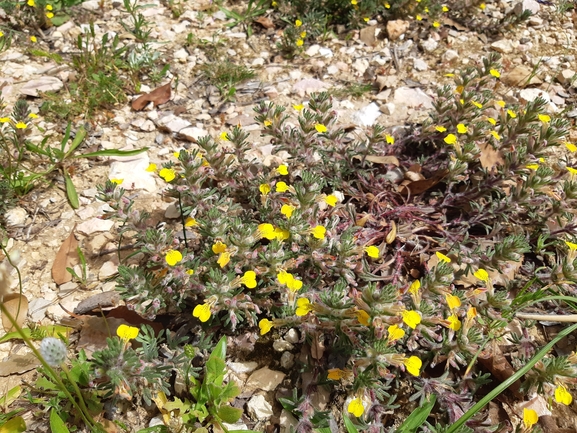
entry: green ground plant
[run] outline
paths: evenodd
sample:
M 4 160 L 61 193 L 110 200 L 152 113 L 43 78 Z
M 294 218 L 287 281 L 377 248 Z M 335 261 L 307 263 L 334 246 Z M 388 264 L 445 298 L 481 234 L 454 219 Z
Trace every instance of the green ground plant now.
M 203 65 L 200 69 L 202 77 L 211 85 L 213 85 L 218 89 L 221 96 L 225 101 L 233 100 L 236 94 L 236 86 L 256 76 L 255 72 L 243 65 L 238 65 L 226 60 L 224 61 L 217 61 Z
M 99 198 L 112 206 L 111 215 L 145 258 L 140 267 L 120 264 L 117 285 L 124 298 L 140 315 L 151 319 L 160 313 L 190 313 L 211 329 L 238 330 L 258 327 L 261 335 L 275 338 L 287 327 L 297 328 L 313 349 L 322 343 L 325 352 L 311 354 L 307 367 L 319 380 L 286 403 L 299 417 L 298 432 L 324 426 L 310 403 L 315 387 L 324 384 L 351 397 L 346 407 L 356 429 L 374 431 L 390 427 L 382 424 L 380 414 L 395 408 L 400 399 L 416 407 L 435 397 L 434 431 L 444 431 L 475 405 L 477 393 L 489 378 L 475 365 L 479 352 L 508 335 L 507 324 L 530 305 L 548 301 L 565 311 L 574 296 L 577 227 L 570 212 L 577 193 L 573 155 L 558 165 L 548 164 L 553 149 L 565 144 L 569 124 L 544 112 L 546 101 L 538 99 L 523 106 L 512 106 L 494 97 L 500 76 L 498 58 L 495 54 L 476 66 L 453 74 L 456 85 L 440 88 L 429 121 L 419 127 L 391 132 L 375 124 L 363 139 L 351 140 L 336 122 L 329 94 L 314 94 L 306 105 L 298 101 L 291 109 L 264 102 L 254 108 L 263 133 L 276 144 L 275 152 L 286 151 L 291 156 L 275 168 L 260 166 L 244 156 L 249 148 L 248 133 L 236 127 L 217 138 L 201 138 L 196 149 L 179 151 L 178 159 L 163 165 L 158 174 L 168 183 L 166 195 L 174 199 L 182 215 L 179 235 L 170 228 L 154 229 L 147 226 L 148 215 L 133 210 L 133 203 L 112 181 L 100 187 Z M 540 352 L 537 360 L 535 344 L 518 335 L 506 341 L 521 348 L 514 368 L 541 360 L 537 370 L 523 370 L 524 393 L 537 391 L 562 405 L 571 386 L 577 359 Z M 417 178 L 394 175 L 400 171 L 421 174 Z M 412 383 L 412 392 L 401 391 L 404 382 Z M 513 265 L 514 272 L 502 273 Z

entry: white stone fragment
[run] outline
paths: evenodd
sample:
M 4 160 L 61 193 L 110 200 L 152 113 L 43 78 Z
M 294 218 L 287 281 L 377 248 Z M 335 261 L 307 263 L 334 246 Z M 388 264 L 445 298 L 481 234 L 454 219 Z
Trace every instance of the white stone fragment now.
M 255 395 L 248 401 L 247 406 L 247 410 L 249 414 L 253 419 L 263 421 L 269 419 L 273 414 L 272 405 L 267 401 L 263 395 Z
M 351 120 L 358 125 L 363 126 L 372 126 L 376 121 L 381 114 L 382 114 L 377 104 L 372 102 L 351 115 Z
M 259 389 L 266 391 L 272 391 L 284 380 L 285 374 L 281 372 L 269 369 L 267 366 L 258 370 L 254 371 L 248 379 L 245 387 L 247 391 Z
M 90 235 L 97 232 L 108 232 L 114 226 L 114 222 L 111 220 L 105 220 L 97 218 L 91 218 L 91 219 L 82 223 L 77 226 L 77 231 L 81 233 L 86 235 Z

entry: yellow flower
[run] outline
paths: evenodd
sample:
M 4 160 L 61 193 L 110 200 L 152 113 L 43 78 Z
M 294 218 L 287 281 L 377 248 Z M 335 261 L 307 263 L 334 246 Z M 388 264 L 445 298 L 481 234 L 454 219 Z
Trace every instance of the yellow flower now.
M 445 5 L 443 5 L 442 10 L 444 12 L 448 12 L 449 10 L 449 8 Z
M 367 254 L 370 257 L 374 259 L 378 259 L 380 254 L 379 248 L 373 245 L 372 246 L 368 246 L 364 248 L 364 250 Z
M 279 228 L 280 227 L 276 227 L 274 230 L 274 234 L 276 238 L 277 239 L 281 241 L 288 239 L 290 237 L 290 233 L 288 230 Z
M 31 7 L 35 7 L 35 0 L 28 0 L 27 3 L 27 5 Z
M 193 316 L 199 318 L 200 322 L 204 322 L 208 321 L 211 315 L 210 305 L 207 303 L 196 305 L 193 311 Z
M 217 259 L 217 263 L 222 268 L 223 268 L 230 262 L 231 256 L 230 252 L 224 251 L 226 252 L 220 253 L 218 260 Z
M 261 194 L 266 195 L 269 193 L 270 193 L 271 189 L 270 185 L 266 183 L 264 183 L 259 185 L 259 192 L 260 190 Z
M 52 5 L 48 4 L 47 4 L 45 8 L 47 10 L 52 11 L 53 9 Z
M 304 42 L 303 39 L 298 39 L 296 42 L 296 46 L 300 47 L 303 46 Z
M 300 111 L 304 108 L 304 105 L 303 104 L 299 104 L 297 105 L 293 105 L 293 107 L 295 110 Z
M 313 307 L 308 298 L 298 298 L 296 304 L 297 304 L 297 308 L 295 312 L 296 315 L 300 317 L 303 316 L 307 315 L 309 312 L 313 310 Z
M 314 237 L 318 239 L 325 239 L 326 229 L 325 227 L 321 225 L 317 225 L 312 229 L 311 233 L 313 236 Z
M 214 254 L 218 254 L 222 253 L 226 251 L 227 245 L 221 242 L 222 241 L 217 241 L 216 243 L 212 245 L 212 250 Z
M 460 122 L 457 126 L 457 132 L 461 134 L 464 134 L 468 132 L 468 130 L 467 126 L 461 123 Z
M 461 323 L 459 319 L 456 314 L 451 314 L 447 319 L 449 323 L 449 328 L 455 331 L 458 331 L 461 327 Z
M 0 123 L 6 123 L 10 121 L 10 118 L 6 117 L 2 117 L 1 119 L 0 117 Z
M 276 183 L 276 191 L 282 193 L 288 191 L 288 185 L 283 181 L 281 181 Z
M 533 163 L 531 164 L 527 164 L 525 167 L 532 170 L 537 170 L 539 168 L 539 164 Z
M 3 37 L 4 35 L 4 34 L 1 30 L 0 32 L 0 37 Z
M 411 284 L 408 290 L 410 292 L 408 293 L 417 294 L 421 286 L 420 280 L 414 280 Z
M 446 131 L 447 129 L 443 126 L 437 126 L 435 127 L 436 131 L 441 132 L 441 133 Z
M 391 6 L 388 2 L 384 4 L 384 5 L 386 9 L 390 9 L 391 7 Z
M 260 335 L 264 335 L 270 331 L 274 325 L 273 322 L 265 318 L 266 319 L 261 319 L 259 323 L 260 333 Z
M 477 311 L 475 307 L 469 307 L 469 308 L 467 311 L 467 319 L 471 320 L 477 316 Z
M 341 369 L 337 368 L 333 368 L 328 370 L 328 373 L 327 378 L 330 380 L 340 380 L 347 376 L 347 372 Z
M 302 31 L 300 34 L 300 37 L 303 39 L 306 37 L 307 33 L 306 31 Z
M 365 326 L 369 326 L 370 315 L 367 312 L 363 310 L 358 310 L 356 311 L 355 312 L 356 316 L 359 323 Z
M 164 168 L 160 170 L 159 175 L 162 178 L 167 182 L 170 182 L 176 178 L 176 173 L 174 169 L 172 168 Z
M 484 269 L 483 268 L 479 268 L 478 270 L 474 272 L 474 276 L 480 280 L 486 282 L 488 282 L 489 278 L 488 272 Z
M 126 341 L 128 341 L 134 339 L 138 336 L 139 330 L 138 328 L 126 325 L 127 324 L 122 324 L 117 328 L 116 332 L 117 336 Z
M 17 122 L 19 123 L 16 123 L 15 127 L 18 129 L 23 129 L 27 128 L 27 124 L 21 121 Z
M 451 261 L 451 259 L 442 253 L 441 253 L 437 251 L 436 254 L 437 258 L 441 261 L 446 263 L 450 263 Z
M 489 118 L 488 116 L 487 121 L 490 123 L 494 126 L 495 126 L 497 122 L 494 118 L 490 117 Z
M 269 240 L 272 240 L 276 238 L 275 228 L 272 224 L 268 223 L 263 223 L 258 225 L 258 233 L 261 238 L 265 238 Z
M 193 227 L 198 225 L 198 223 L 195 219 L 191 217 L 187 217 L 187 218 L 185 221 L 185 227 Z
M 392 342 L 400 339 L 404 337 L 405 335 L 405 331 L 397 325 L 390 325 L 388 329 L 388 338 L 389 342 Z
M 353 5 L 357 5 L 358 4 L 357 0 L 351 0 L 351 4 Z
M 490 135 L 491 135 L 497 140 L 501 140 L 501 137 L 496 131 L 492 130 L 494 131 L 490 131 Z
M 450 145 L 452 145 L 456 143 L 457 141 L 457 137 L 453 134 L 449 134 L 444 138 L 444 142 Z
M 538 422 L 538 418 L 539 418 L 535 410 L 534 409 L 530 409 L 524 408 L 523 413 L 523 422 L 526 429 L 529 429 Z
M 485 3 L 481 3 L 479 6 L 480 9 L 484 11 L 486 7 L 486 4 Z
M 286 218 L 290 218 L 296 208 L 297 207 L 287 204 L 283 204 L 280 211 Z
M 414 329 L 418 326 L 417 325 L 421 323 L 421 315 L 416 311 L 410 310 L 406 310 L 402 312 L 402 318 L 404 323 L 411 328 Z
M 472 104 L 477 108 L 481 109 L 483 107 L 481 103 L 475 101 L 471 101 Z
M 280 270 L 277 274 L 277 278 L 280 284 L 286 285 L 287 282 L 289 278 L 294 278 L 292 275 L 284 270 Z
M 290 276 L 287 281 L 286 285 L 291 291 L 295 292 L 301 289 L 303 285 L 302 281 L 298 279 L 294 278 L 295 277 L 291 274 L 287 274 Z
M 386 143 L 391 145 L 395 143 L 395 138 L 393 136 L 386 134 L 385 139 L 386 137 Z
M 147 172 L 155 172 L 157 169 L 157 165 L 153 163 L 150 163 L 148 167 L 146 169 Z
M 439 28 L 441 24 L 437 21 L 434 21 L 432 25 L 433 25 L 434 28 Z
M 449 295 L 449 294 L 445 296 L 447 304 L 451 310 L 455 309 L 461 306 L 461 301 L 459 297 L 454 295 Z
M 323 133 L 327 131 L 327 127 L 325 125 L 318 123 L 316 125 L 315 123 L 315 128 L 318 133 Z
M 566 142 L 565 145 L 568 150 L 572 152 L 577 152 L 577 146 L 575 144 L 568 142 Z
M 268 127 L 272 125 L 272 122 L 271 121 L 267 119 L 267 121 L 266 119 L 263 123 L 265 127 Z
M 568 241 L 565 241 L 565 244 L 569 247 L 570 251 L 577 251 L 577 243 L 573 243 Z
M 295 27 L 299 27 L 302 26 L 302 21 L 298 19 L 295 22 Z
M 571 167 L 567 167 L 567 169 L 571 175 L 576 175 L 577 173 L 577 169 Z
M 491 73 L 489 74 L 496 78 L 499 78 L 500 76 L 500 72 L 494 69 L 491 69 L 489 72 Z
M 168 250 L 165 256 L 165 260 L 169 266 L 174 266 L 181 261 L 183 257 L 181 253 L 177 250 L 171 250 L 173 249 L 169 250 Z
M 364 412 L 364 408 L 361 399 L 357 397 L 350 402 L 347 408 L 347 411 L 352 414 L 357 418 L 361 416 Z M 356 0 L 352 0 L 355 1 L 356 3 Z
M 228 135 L 226 131 L 222 131 L 224 132 L 221 132 L 220 137 L 222 140 L 228 141 L 229 139 Z
M 326 204 L 332 207 L 336 206 L 338 199 L 335 195 L 332 194 L 325 197 L 324 200 Z
M 180 155 L 180 151 L 175 151 L 177 152 L 173 152 L 173 156 L 178 159 Z
M 496 100 L 496 104 L 502 108 L 504 108 L 506 104 L 505 101 L 501 100 L 497 101 Z
M 418 377 L 420 374 L 420 370 L 422 366 L 422 361 L 416 356 L 411 356 L 403 362 L 408 372 L 414 376 Z
M 240 280 L 242 284 L 244 284 L 247 288 L 251 289 L 255 288 L 257 284 L 256 279 L 256 274 L 254 271 L 250 270 L 244 273 Z
M 510 109 L 507 110 L 508 115 L 512 118 L 516 118 L 517 116 L 515 112 L 514 112 Z
M 30 118 L 35 119 L 39 117 L 36 113 L 31 113 L 27 116 Z
M 37 40 L 36 36 L 30 36 L 30 41 L 34 43 L 38 42 L 37 41 Z
M 415 16 L 416 21 L 417 20 L 418 21 L 422 21 L 422 16 L 418 14 Z
M 546 123 L 550 122 L 551 121 L 551 117 L 549 115 L 543 114 L 539 114 L 538 117 L 541 122 Z
M 453 73 L 448 73 L 443 76 L 447 77 L 453 77 L 456 75 Z
M 278 166 L 277 171 L 280 175 L 288 175 L 288 166 L 284 164 L 282 164 Z
M 192 269 L 190 269 L 185 272 L 189 275 L 193 275 L 194 274 L 194 270 Z
M 111 182 L 117 185 L 119 185 L 123 183 L 123 179 L 120 179 L 114 178 L 109 180 L 111 181 Z
M 555 401 L 562 404 L 569 406 L 571 404 L 572 400 L 572 396 L 563 385 L 559 385 L 555 390 Z
M 52 19 L 54 17 L 54 13 L 50 12 L 48 12 L 45 14 L 48 19 Z
M 273 7 L 277 7 L 278 5 L 279 4 L 275 1 L 272 1 L 271 6 Z

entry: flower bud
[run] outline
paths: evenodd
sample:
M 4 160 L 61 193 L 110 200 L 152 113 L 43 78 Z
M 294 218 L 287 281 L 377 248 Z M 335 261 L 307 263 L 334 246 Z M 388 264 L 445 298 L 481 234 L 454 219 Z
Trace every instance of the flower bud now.
M 60 339 L 53 337 L 45 337 L 42 341 L 40 345 L 39 350 L 42 356 L 47 363 L 51 366 L 57 366 L 64 362 L 65 358 L 66 360 L 67 350 L 66 346 Z

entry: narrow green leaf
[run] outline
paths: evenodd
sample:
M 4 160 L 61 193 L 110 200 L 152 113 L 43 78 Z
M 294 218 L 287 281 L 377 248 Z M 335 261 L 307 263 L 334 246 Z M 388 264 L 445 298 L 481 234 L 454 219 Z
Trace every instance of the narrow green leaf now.
M 68 141 L 70 137 L 71 127 L 71 122 L 68 122 L 67 127 L 65 133 L 61 142 L 61 151 L 64 152 L 66 144 Z
M 356 427 L 347 415 L 344 415 L 343 418 L 344 424 L 346 429 L 348 433 L 359 433 L 357 428 Z
M 70 433 L 64 422 L 58 414 L 55 409 L 52 409 L 50 413 L 50 418 L 49 420 L 52 433 Z
M 20 386 L 16 386 L 8 391 L 5 395 L 0 398 L 0 406 L 5 408 L 5 407 L 9 406 L 12 402 L 16 400 L 21 393 L 21 388 Z
M 65 156 L 65 158 L 69 157 L 79 146 L 84 140 L 87 134 L 87 132 L 85 128 L 84 127 L 80 127 L 77 131 L 73 141 L 70 147 Z
M 425 422 L 434 406 L 436 402 L 436 397 L 433 393 L 424 405 L 415 409 L 398 428 L 396 433 L 414 433 Z
M 75 187 L 66 169 L 62 170 L 65 180 L 65 184 L 67 196 L 71 206 L 74 210 L 79 208 L 79 198 Z
M 0 433 L 20 433 L 26 431 L 26 424 L 24 420 L 21 416 L 17 416 L 7 421 L 4 425 L 0 426 Z
M 127 151 L 117 150 L 113 149 L 109 150 L 102 150 L 73 156 L 73 158 L 83 158 L 109 156 L 134 156 L 144 152 L 148 150 L 147 146 L 144 148 L 135 150 Z

